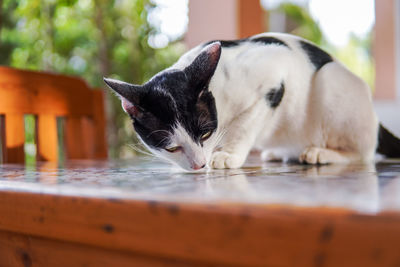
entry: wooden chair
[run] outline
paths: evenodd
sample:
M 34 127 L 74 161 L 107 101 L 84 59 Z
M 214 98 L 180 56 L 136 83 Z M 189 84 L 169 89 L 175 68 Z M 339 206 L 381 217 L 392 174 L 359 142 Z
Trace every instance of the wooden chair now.
M 25 158 L 24 151 L 25 134 L 24 129 L 24 114 L 34 114 L 36 119 L 36 127 L 37 161 L 58 161 L 57 117 L 65 117 L 64 137 L 64 145 L 66 152 L 66 159 L 99 159 L 108 157 L 105 138 L 105 124 L 103 90 L 91 90 L 82 79 L 61 75 L 15 69 L 7 67 L 0 67 L 0 119 L 2 143 L 2 158 L 4 163 L 23 163 Z

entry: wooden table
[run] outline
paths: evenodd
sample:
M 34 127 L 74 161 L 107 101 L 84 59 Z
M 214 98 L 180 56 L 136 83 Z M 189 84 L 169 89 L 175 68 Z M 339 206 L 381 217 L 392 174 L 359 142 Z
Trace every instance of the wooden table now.
M 134 161 L 116 162 L 70 162 L 63 167 L 41 164 L 34 167 L 26 167 L 19 165 L 0 165 L 0 266 L 231 266 L 400 266 L 400 161 L 382 161 L 369 165 L 333 165 L 320 167 L 279 163 L 262 164 L 253 159 L 243 169 L 212 171 L 208 173 L 182 173 L 160 163 L 139 159 Z

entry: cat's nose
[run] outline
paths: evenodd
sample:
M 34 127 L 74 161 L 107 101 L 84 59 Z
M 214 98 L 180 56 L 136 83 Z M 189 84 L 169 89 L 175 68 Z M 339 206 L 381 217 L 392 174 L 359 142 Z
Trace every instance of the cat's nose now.
M 202 169 L 206 166 L 206 164 L 200 165 L 194 164 L 192 167 L 193 170 L 197 170 Z

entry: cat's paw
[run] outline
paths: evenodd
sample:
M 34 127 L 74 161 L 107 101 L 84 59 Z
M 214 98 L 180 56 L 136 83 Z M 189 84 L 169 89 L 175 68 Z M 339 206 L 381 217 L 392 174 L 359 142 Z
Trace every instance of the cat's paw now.
M 261 160 L 264 162 L 272 162 L 283 161 L 283 158 L 279 156 L 270 150 L 263 150 L 261 154 Z
M 299 160 L 301 163 L 312 164 L 327 164 L 332 162 L 331 155 L 330 156 L 329 150 L 322 148 L 314 147 L 310 147 L 305 149 L 301 155 L 300 154 Z
M 226 152 L 222 151 L 218 151 L 214 153 L 213 153 L 210 164 L 210 167 L 217 169 L 222 169 L 229 168 L 227 169 L 235 168 L 239 168 L 243 165 L 244 161 L 240 156 Z

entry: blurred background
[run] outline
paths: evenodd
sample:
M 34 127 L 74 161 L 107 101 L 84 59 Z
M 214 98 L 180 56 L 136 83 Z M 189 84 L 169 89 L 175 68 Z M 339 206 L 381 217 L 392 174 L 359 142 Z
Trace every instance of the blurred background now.
M 317 44 L 336 57 L 369 84 L 375 93 L 378 112 L 385 117 L 384 121 L 400 131 L 400 125 L 394 121 L 400 112 L 398 103 L 399 87 L 396 77 L 400 77 L 398 65 L 400 56 L 398 46 L 400 8 L 397 0 L 378 1 L 370 0 L 296 0 L 289 1 L 271 0 L 106 0 L 0 0 L 0 64 L 18 68 L 68 74 L 81 77 L 91 86 L 106 91 L 107 135 L 110 158 L 129 158 L 139 153 L 132 148 L 137 142 L 130 120 L 122 111 L 119 100 L 105 88 L 101 77 L 110 77 L 138 84 L 143 83 L 156 73 L 174 63 L 185 51 L 201 42 L 213 39 L 231 39 L 240 38 L 264 31 L 287 32 L 301 36 Z M 34 156 L 33 118 L 29 116 L 25 119 L 27 151 Z

